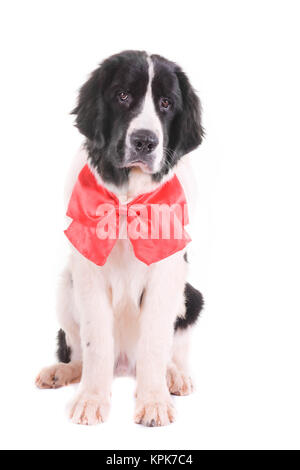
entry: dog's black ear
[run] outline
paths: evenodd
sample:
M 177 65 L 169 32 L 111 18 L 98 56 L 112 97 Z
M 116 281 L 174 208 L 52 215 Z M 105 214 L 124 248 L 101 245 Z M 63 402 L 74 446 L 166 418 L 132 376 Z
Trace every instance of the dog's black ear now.
M 177 74 L 182 96 L 182 109 L 175 120 L 175 129 L 174 129 L 176 136 L 175 145 L 174 149 L 178 157 L 189 153 L 200 145 L 204 136 L 204 130 L 201 121 L 201 104 L 199 99 L 192 87 L 185 73 L 180 68 L 177 72 Z
M 103 79 L 102 75 L 101 67 L 100 67 L 94 71 L 84 85 L 80 88 L 79 93 L 78 101 L 77 105 L 71 113 L 76 115 L 75 124 L 79 131 L 90 140 L 95 142 L 99 148 L 104 147 L 103 124 L 103 120 L 104 112 L 103 108 L 104 104 L 102 96 Z

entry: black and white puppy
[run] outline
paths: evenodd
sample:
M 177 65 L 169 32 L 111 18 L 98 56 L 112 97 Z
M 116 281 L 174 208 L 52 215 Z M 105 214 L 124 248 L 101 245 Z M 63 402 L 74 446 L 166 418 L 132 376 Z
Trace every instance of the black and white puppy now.
M 80 387 L 69 414 L 74 423 L 95 424 L 106 420 L 109 411 L 112 379 L 115 373 L 131 372 L 136 374 L 137 384 L 135 422 L 152 426 L 166 425 L 174 420 L 174 411 L 170 394 L 187 395 L 193 390 L 188 368 L 188 346 L 190 329 L 195 322 L 203 305 L 202 295 L 187 282 L 187 255 L 185 249 L 163 260 L 148 266 L 136 258 L 128 240 L 119 239 L 104 266 L 97 266 L 73 249 L 67 266 L 63 274 L 58 293 L 58 315 L 62 329 L 59 334 L 58 364 L 42 370 L 35 383 L 41 388 L 55 388 L 80 381 Z M 190 219 L 195 195 L 195 185 L 187 154 L 198 147 L 203 137 L 200 103 L 185 74 L 178 65 L 159 56 L 137 51 L 126 51 L 108 58 L 92 74 L 80 90 L 78 103 L 73 112 L 76 116 L 76 125 L 86 140 L 76 159 L 68 186 L 70 194 L 80 170 L 87 162 L 99 182 L 115 194 L 123 204 L 141 194 L 156 189 L 175 174 L 183 186 L 189 209 Z

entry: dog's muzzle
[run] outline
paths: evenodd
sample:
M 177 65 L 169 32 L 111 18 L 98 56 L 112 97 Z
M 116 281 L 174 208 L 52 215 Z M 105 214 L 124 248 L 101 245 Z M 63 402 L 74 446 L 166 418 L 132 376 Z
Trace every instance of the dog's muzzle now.
M 147 169 L 152 172 L 155 158 L 155 150 L 158 146 L 159 142 L 158 138 L 154 132 L 146 129 L 140 129 L 132 133 L 130 137 L 130 146 L 129 157 L 126 163 L 126 167 L 138 166 L 143 169 Z

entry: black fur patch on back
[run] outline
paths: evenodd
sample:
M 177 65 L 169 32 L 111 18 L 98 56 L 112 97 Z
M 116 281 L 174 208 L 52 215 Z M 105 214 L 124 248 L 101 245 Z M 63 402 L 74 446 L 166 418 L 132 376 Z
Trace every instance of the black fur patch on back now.
M 184 317 L 177 317 L 174 327 L 175 331 L 179 329 L 185 329 L 189 326 L 193 325 L 197 320 L 202 309 L 203 309 L 204 303 L 203 297 L 201 293 L 190 284 L 186 283 L 184 292 L 185 298 L 186 311 Z
M 71 360 L 71 348 L 67 345 L 65 332 L 61 329 L 58 331 L 57 340 L 57 347 L 58 345 L 57 351 L 57 355 L 59 362 L 65 363 L 69 363 Z

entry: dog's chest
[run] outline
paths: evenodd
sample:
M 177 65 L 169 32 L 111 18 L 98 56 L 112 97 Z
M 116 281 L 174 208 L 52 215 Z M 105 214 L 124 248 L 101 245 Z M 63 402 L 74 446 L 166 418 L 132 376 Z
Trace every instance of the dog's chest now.
M 135 257 L 130 241 L 126 240 L 118 240 L 113 249 L 107 262 L 105 270 L 109 287 L 112 307 L 116 316 L 120 315 L 123 310 L 127 310 L 129 305 L 134 314 L 138 315 L 143 294 L 146 287 L 147 281 L 149 274 L 149 268 Z
M 130 242 L 127 240 L 119 240 L 112 251 L 106 266 L 106 274 L 110 292 L 110 296 L 114 317 L 114 336 L 115 358 L 115 373 L 120 376 L 125 370 L 127 374 L 134 365 L 137 345 L 139 334 L 139 329 L 141 313 L 141 306 L 149 272 L 149 268 L 138 260 L 134 255 Z

